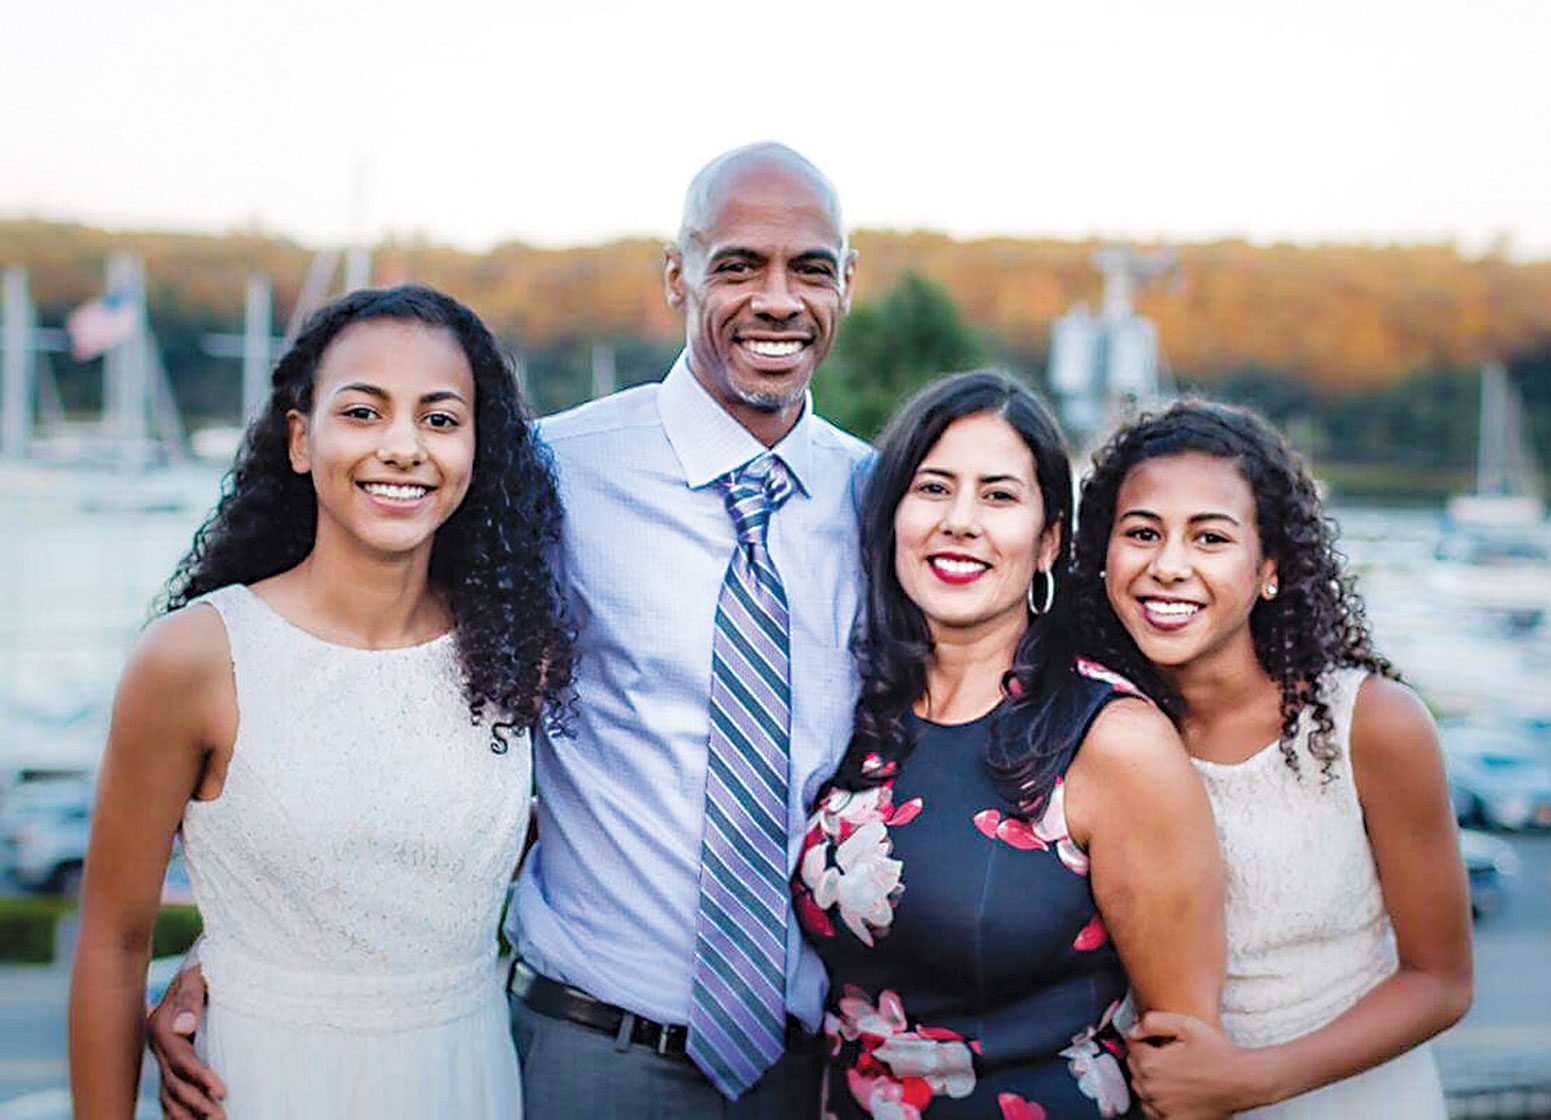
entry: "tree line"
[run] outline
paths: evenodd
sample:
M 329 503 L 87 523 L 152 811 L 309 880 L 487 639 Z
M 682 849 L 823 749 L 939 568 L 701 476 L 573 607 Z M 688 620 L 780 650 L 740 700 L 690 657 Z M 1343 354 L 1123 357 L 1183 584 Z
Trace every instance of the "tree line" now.
M 1524 395 L 1540 459 L 1551 462 L 1551 261 L 1514 262 L 1492 253 L 1472 257 L 1451 246 L 1261 245 L 1224 241 L 1171 246 L 1178 267 L 1138 293 L 1137 309 L 1157 322 L 1162 348 L 1178 384 L 1189 390 L 1253 405 L 1281 425 L 1348 490 L 1437 496 L 1466 484 L 1476 445 L 1476 371 L 1487 358 L 1504 359 Z M 904 395 L 937 372 L 998 363 L 1040 385 L 1048 358 L 1050 323 L 1079 300 L 1096 309 L 1102 280 L 1088 262 L 1096 242 L 1002 239 L 959 241 L 937 233 L 861 231 L 854 239 L 863 261 L 855 308 L 814 391 L 825 414 L 868 436 Z M 423 281 L 450 291 L 475 307 L 520 358 L 535 405 L 543 412 L 566 407 L 591 395 L 593 346 L 611 346 L 617 385 L 657 378 L 676 352 L 682 327 L 661 298 L 661 243 L 636 239 L 569 250 L 506 244 L 480 254 L 422 242 L 386 242 L 373 249 L 376 282 Z M 246 275 L 262 270 L 274 284 L 277 324 L 295 300 L 313 252 L 296 242 L 261 234 L 117 233 L 67 223 L 0 222 L 0 264 L 23 264 L 43 323 L 58 326 L 69 309 L 99 293 L 105 255 L 126 248 L 145 258 L 151 316 L 181 405 L 195 423 L 236 417 L 236 364 L 205 353 L 204 335 L 240 330 Z M 54 371 L 67 407 L 89 410 L 101 402 L 96 366 L 58 359 Z

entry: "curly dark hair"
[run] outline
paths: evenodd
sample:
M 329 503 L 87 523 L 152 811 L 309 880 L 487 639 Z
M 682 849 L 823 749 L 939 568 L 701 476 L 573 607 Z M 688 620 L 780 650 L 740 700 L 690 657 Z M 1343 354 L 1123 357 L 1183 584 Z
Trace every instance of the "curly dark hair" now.
M 861 789 L 887 779 L 913 748 L 906 716 L 913 702 L 925 692 L 932 644 L 926 618 L 901 587 L 895 570 L 895 513 L 920 464 L 952 422 L 985 413 L 1001 417 L 1017 432 L 1032 453 L 1047 525 L 1056 526 L 1060 546 L 1047 579 L 1056 580 L 1050 609 L 1030 620 L 1001 683 L 1011 702 L 999 706 L 992 722 L 989 764 L 1000 791 L 1016 816 L 1036 817 L 1096 711 L 1095 696 L 1103 688 L 1077 675 L 1068 622 L 1068 595 L 1063 578 L 1070 547 L 1072 483 L 1067 445 L 1049 409 L 1023 385 L 997 370 L 977 370 L 945 377 L 924 388 L 901 408 L 880 437 L 878 456 L 862 500 L 860 522 L 865 604 L 852 644 L 862 679 L 851 741 L 835 782 L 840 788 Z M 1038 595 L 1045 595 L 1044 583 L 1036 572 Z
M 311 477 L 293 472 L 288 455 L 288 411 L 311 412 L 317 370 L 330 344 L 351 324 L 379 320 L 417 323 L 448 331 L 462 348 L 474 375 L 475 454 L 469 488 L 459 507 L 436 532 L 429 568 L 429 582 L 445 596 L 455 627 L 455 644 L 471 719 L 478 724 L 492 708 L 491 748 L 503 752 L 513 729 L 533 725 L 548 704 L 559 714 L 570 700 L 575 638 L 551 560 L 558 546 L 562 512 L 550 453 L 535 434 L 513 371 L 483 322 L 464 304 L 426 286 L 356 290 L 315 312 L 273 372 L 272 390 L 261 414 L 249 426 L 216 508 L 195 535 L 191 550 L 179 563 L 158 606 L 165 611 L 181 608 L 197 596 L 230 584 L 251 584 L 295 567 L 313 550 L 318 508 Z
M 1336 526 L 1326 517 L 1307 464 L 1270 425 L 1248 409 L 1197 400 L 1181 400 L 1160 414 L 1147 414 L 1119 430 L 1094 457 L 1092 472 L 1082 486 L 1072 573 L 1075 628 L 1083 653 L 1122 673 L 1153 697 L 1178 725 L 1184 701 L 1141 652 L 1112 609 L 1102 577 L 1120 489 L 1132 469 L 1146 461 L 1195 451 L 1234 461 L 1251 490 L 1262 551 L 1276 563 L 1278 590 L 1274 600 L 1257 599 L 1249 617 L 1258 664 L 1281 690 L 1280 748 L 1288 766 L 1300 770 L 1294 743 L 1300 715 L 1307 707 L 1313 720 L 1307 748 L 1330 781 L 1338 751 L 1322 676 L 1334 667 L 1355 666 L 1398 680 L 1390 663 L 1375 652 L 1362 604 L 1335 548 Z

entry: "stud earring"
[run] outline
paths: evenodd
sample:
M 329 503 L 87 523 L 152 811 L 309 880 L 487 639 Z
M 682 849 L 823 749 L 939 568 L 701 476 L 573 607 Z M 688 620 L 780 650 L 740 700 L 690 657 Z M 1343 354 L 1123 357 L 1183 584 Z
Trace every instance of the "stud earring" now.
M 1279 590 L 1278 582 L 1273 578 L 1266 582 L 1262 589 L 1261 595 L 1263 599 L 1269 602 L 1276 598 Z

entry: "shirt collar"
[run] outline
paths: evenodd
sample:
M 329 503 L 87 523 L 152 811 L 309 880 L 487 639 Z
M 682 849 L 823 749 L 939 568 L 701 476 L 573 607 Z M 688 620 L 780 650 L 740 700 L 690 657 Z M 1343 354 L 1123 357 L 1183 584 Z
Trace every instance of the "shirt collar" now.
M 705 390 L 688 366 L 686 353 L 681 353 L 662 383 L 657 400 L 666 435 L 680 463 L 689 487 L 699 489 L 769 450 L 784 462 L 802 494 L 809 493 L 808 479 L 811 473 L 812 403 L 811 392 L 805 391 L 803 410 L 793 428 L 772 448 L 767 449 Z

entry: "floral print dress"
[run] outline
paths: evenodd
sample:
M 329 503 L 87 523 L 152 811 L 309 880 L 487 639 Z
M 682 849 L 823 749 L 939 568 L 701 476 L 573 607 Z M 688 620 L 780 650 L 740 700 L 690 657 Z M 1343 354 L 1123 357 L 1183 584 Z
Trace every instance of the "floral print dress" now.
M 863 764 L 882 784 L 860 791 L 826 788 L 810 821 L 793 886 L 798 918 L 829 970 L 831 985 L 823 1030 L 827 1044 L 824 1118 L 981 1117 L 1036 1120 L 1133 1115 L 1120 1035 L 1112 1020 L 1128 988 L 1124 972 L 1096 909 L 1088 877 L 1088 860 L 1068 835 L 1059 781 L 1038 822 L 1010 817 L 985 762 L 993 715 L 950 727 L 909 716 L 916 747 L 897 762 Z M 1082 664 L 1084 697 L 1074 743 L 1117 690 L 1103 670 Z

